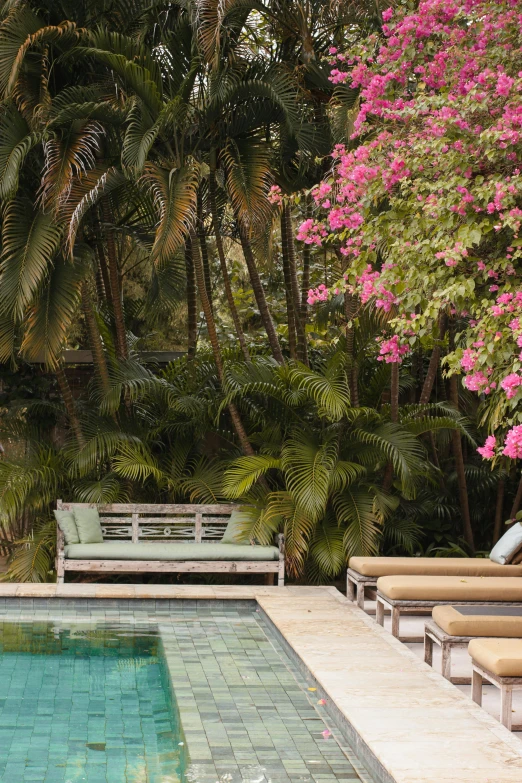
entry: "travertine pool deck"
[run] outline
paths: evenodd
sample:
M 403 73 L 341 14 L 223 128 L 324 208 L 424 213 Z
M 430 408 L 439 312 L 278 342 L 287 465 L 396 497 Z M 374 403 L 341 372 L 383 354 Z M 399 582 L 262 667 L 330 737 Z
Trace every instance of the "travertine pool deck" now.
M 19 599 L 22 607 L 43 606 L 39 599 L 73 599 L 78 610 L 78 599 L 107 600 L 108 608 L 114 601 L 145 600 L 256 600 L 281 637 L 312 674 L 320 688 L 336 707 L 355 738 L 356 749 L 379 783 L 520 783 L 522 779 L 522 743 L 462 692 L 417 658 L 413 653 L 333 588 L 317 587 L 184 586 L 75 584 L 56 585 L 0 584 L 0 599 Z

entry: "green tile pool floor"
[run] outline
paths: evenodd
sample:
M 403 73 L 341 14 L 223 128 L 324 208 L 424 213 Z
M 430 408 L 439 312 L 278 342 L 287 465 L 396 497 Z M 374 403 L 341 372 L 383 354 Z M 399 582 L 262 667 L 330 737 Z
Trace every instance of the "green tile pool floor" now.
M 166 679 L 167 675 L 163 656 L 158 657 L 158 638 L 104 630 L 54 632 L 52 625 L 10 625 L 3 622 L 0 626 L 0 780 L 10 783 L 25 781 L 109 783 L 159 783 L 182 780 L 183 747 L 178 744 L 182 740 Z
M 255 612 L 209 607 L 163 611 L 100 605 L 58 611 L 41 607 L 25 612 L 22 606 L 0 613 L 0 782 L 87 783 L 354 783 L 372 783 L 338 727 L 329 719 L 324 701 Z

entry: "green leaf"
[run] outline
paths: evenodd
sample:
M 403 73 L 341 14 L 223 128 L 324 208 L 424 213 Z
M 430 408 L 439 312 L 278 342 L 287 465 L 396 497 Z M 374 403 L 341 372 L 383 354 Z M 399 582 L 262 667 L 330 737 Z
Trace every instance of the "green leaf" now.
M 256 481 L 270 470 L 275 469 L 280 469 L 281 465 L 280 460 L 274 458 L 266 455 L 253 455 L 241 457 L 233 461 L 225 474 L 223 485 L 224 491 L 226 496 L 232 498 L 239 498 L 247 494 Z
M 298 509 L 309 515 L 312 520 L 318 519 L 320 515 L 324 513 L 328 499 L 331 476 L 336 463 L 338 451 L 337 440 L 332 438 L 321 444 L 317 443 L 305 433 L 296 431 L 285 443 L 282 450 L 282 465 L 288 489 Z

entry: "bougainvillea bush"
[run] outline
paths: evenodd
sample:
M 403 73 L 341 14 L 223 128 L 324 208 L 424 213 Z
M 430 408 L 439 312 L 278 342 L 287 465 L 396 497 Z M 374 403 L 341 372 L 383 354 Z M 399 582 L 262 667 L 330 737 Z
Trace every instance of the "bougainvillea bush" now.
M 434 334 L 442 313 L 456 326 L 455 347 L 447 357 L 448 371 L 462 373 L 464 386 L 482 395 L 487 404 L 484 421 L 501 437 L 490 436 L 480 451 L 486 459 L 502 454 L 512 458 L 522 457 L 522 234 L 522 57 L 522 3 L 518 0 L 423 0 L 414 14 L 397 8 L 383 11 L 383 35 L 371 35 L 362 47 L 347 54 L 331 48 L 331 81 L 360 89 L 360 98 L 353 125 L 353 145 L 335 147 L 331 175 L 314 190 L 316 213 L 300 226 L 298 238 L 309 244 L 337 243 L 347 262 L 344 284 L 364 302 L 371 300 L 392 314 L 393 342 L 384 342 L 384 361 L 400 362 L 410 347 Z M 309 302 L 325 298 L 324 290 L 309 293 Z

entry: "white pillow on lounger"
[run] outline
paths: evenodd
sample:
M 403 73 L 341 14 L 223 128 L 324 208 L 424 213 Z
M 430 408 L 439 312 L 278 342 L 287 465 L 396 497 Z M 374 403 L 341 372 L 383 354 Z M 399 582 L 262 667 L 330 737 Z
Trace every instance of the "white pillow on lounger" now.
M 522 526 L 519 522 L 515 522 L 507 531 L 496 544 L 490 553 L 490 560 L 500 564 L 509 564 L 513 558 L 522 547 Z

